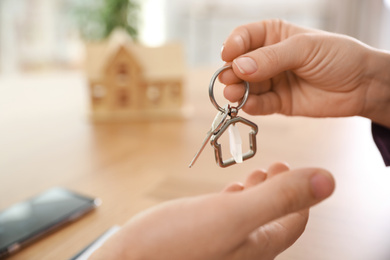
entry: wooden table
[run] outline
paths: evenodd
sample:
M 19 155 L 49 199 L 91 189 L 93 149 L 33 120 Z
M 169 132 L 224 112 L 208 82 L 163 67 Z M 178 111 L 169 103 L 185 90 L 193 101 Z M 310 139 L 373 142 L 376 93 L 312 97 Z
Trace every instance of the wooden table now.
M 257 156 L 243 164 L 221 169 L 215 163 L 212 148 L 207 146 L 194 167 L 189 169 L 188 164 L 199 147 L 216 111 L 209 101 L 207 89 L 210 78 L 215 68 L 189 70 L 186 80 L 186 104 L 193 107 L 187 119 L 179 120 L 106 124 L 93 124 L 88 119 L 88 105 L 86 81 L 80 72 L 58 72 L 0 77 L 0 209 L 55 186 L 63 186 L 86 194 L 100 197 L 103 203 L 97 210 L 78 221 L 41 240 L 15 255 L 12 259 L 68 259 L 113 225 L 121 225 L 134 214 L 163 201 L 180 197 L 218 191 L 229 182 L 243 180 L 250 171 L 256 168 L 266 168 L 274 161 L 287 161 L 293 167 L 317 166 L 328 169 L 335 175 L 337 186 L 335 193 L 330 199 L 312 209 L 307 229 L 299 241 L 277 259 L 302 259 L 385 260 L 390 258 L 390 172 L 385 167 L 371 137 L 369 121 L 361 118 L 329 119 L 290 118 L 278 115 L 248 118 L 256 122 L 259 127 Z M 221 89 L 216 87 L 217 97 L 222 103 Z

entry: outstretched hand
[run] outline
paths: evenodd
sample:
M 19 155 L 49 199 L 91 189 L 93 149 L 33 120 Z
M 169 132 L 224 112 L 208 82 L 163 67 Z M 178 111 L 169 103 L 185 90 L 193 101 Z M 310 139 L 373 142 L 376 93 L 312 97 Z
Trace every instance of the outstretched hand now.
M 294 243 L 303 232 L 308 218 L 308 208 L 316 204 L 331 195 L 334 189 L 334 182 L 332 176 L 324 170 L 311 168 L 291 170 L 284 164 L 278 163 L 273 165 L 266 171 L 258 170 L 249 175 L 244 184 L 233 184 L 227 187 L 223 192 L 219 193 L 171 201 L 141 213 L 132 219 L 116 234 L 110 239 L 93 255 L 91 259 L 167 259 L 171 260 L 194 259 L 204 260 L 233 259 L 272 259 Z
M 299 27 L 280 20 L 267 20 L 241 26 L 235 29 L 225 41 L 221 54 L 223 60 L 232 64 L 233 70 L 228 70 L 222 73 L 219 78 L 222 83 L 228 85 L 225 89 L 225 97 L 232 102 L 240 100 L 244 93 L 244 86 L 239 83 L 243 80 L 250 82 L 250 94 L 247 102 L 243 108 L 247 113 L 255 115 L 263 115 L 275 113 L 316 117 L 339 117 L 361 115 L 383 124 L 390 124 L 387 119 L 383 120 L 378 114 L 386 115 L 390 110 L 390 74 L 388 70 L 390 63 L 390 54 L 370 47 L 350 37 L 327 32 Z

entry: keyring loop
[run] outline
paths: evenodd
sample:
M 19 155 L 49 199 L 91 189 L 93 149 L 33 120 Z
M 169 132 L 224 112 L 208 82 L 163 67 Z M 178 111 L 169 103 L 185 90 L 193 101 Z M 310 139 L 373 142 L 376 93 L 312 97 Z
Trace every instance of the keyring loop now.
M 210 82 L 209 89 L 209 95 L 211 103 L 213 104 L 216 109 L 223 113 L 226 111 L 221 107 L 222 106 L 219 106 L 215 99 L 214 94 L 214 90 L 213 92 L 215 81 L 219 74 L 225 70 L 233 67 L 230 65 L 227 66 L 224 66 L 217 70 L 212 77 Z M 243 98 L 237 107 L 237 110 L 241 109 L 246 102 L 248 98 L 249 92 L 249 83 L 246 81 L 244 81 L 245 85 L 245 93 Z

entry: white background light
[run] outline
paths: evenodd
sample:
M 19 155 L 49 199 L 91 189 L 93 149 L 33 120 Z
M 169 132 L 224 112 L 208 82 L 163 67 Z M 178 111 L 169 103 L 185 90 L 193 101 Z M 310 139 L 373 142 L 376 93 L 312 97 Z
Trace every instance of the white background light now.
M 143 44 L 151 46 L 157 46 L 163 44 L 165 41 L 166 29 L 164 13 L 165 13 L 165 0 L 144 0 L 141 4 L 141 16 L 140 35 L 140 39 Z
M 383 0 L 384 3 L 386 7 L 390 10 L 390 0 Z

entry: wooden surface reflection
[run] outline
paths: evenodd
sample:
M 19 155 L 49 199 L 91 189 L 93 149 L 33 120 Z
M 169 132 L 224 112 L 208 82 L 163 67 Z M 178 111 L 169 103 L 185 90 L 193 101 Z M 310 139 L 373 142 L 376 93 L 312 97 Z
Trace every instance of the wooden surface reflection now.
M 310 219 L 304 235 L 289 249 L 276 259 L 283 260 L 291 259 L 318 260 L 342 259 L 347 260 L 390 259 L 390 172 L 385 167 L 371 137 L 369 121 L 361 118 L 327 119 L 292 118 L 278 115 L 248 118 L 259 125 L 258 155 L 242 164 L 222 169 L 215 164 L 213 150 L 208 145 L 192 169 L 188 169 L 188 164 L 199 147 L 216 113 L 215 109 L 210 103 L 207 91 L 209 80 L 215 69 L 199 69 L 188 72 L 186 81 L 187 105 L 193 108 L 187 119 L 181 120 L 103 124 L 92 124 L 87 117 L 88 108 L 85 81 L 82 74 L 70 72 L 64 73 L 0 77 L 0 209 L 54 186 L 63 186 L 86 194 L 100 197 L 104 203 L 97 210 L 78 221 L 30 246 L 16 255 L 11 259 L 67 259 L 84 247 L 111 226 L 124 223 L 127 219 L 142 210 L 166 200 L 217 191 L 230 182 L 243 180 L 250 171 L 256 168 L 264 168 L 276 161 L 286 161 L 293 167 L 313 166 L 326 168 L 334 174 L 337 184 L 336 191 L 330 199 L 312 209 Z M 215 89 L 219 102 L 223 102 L 220 88 Z

